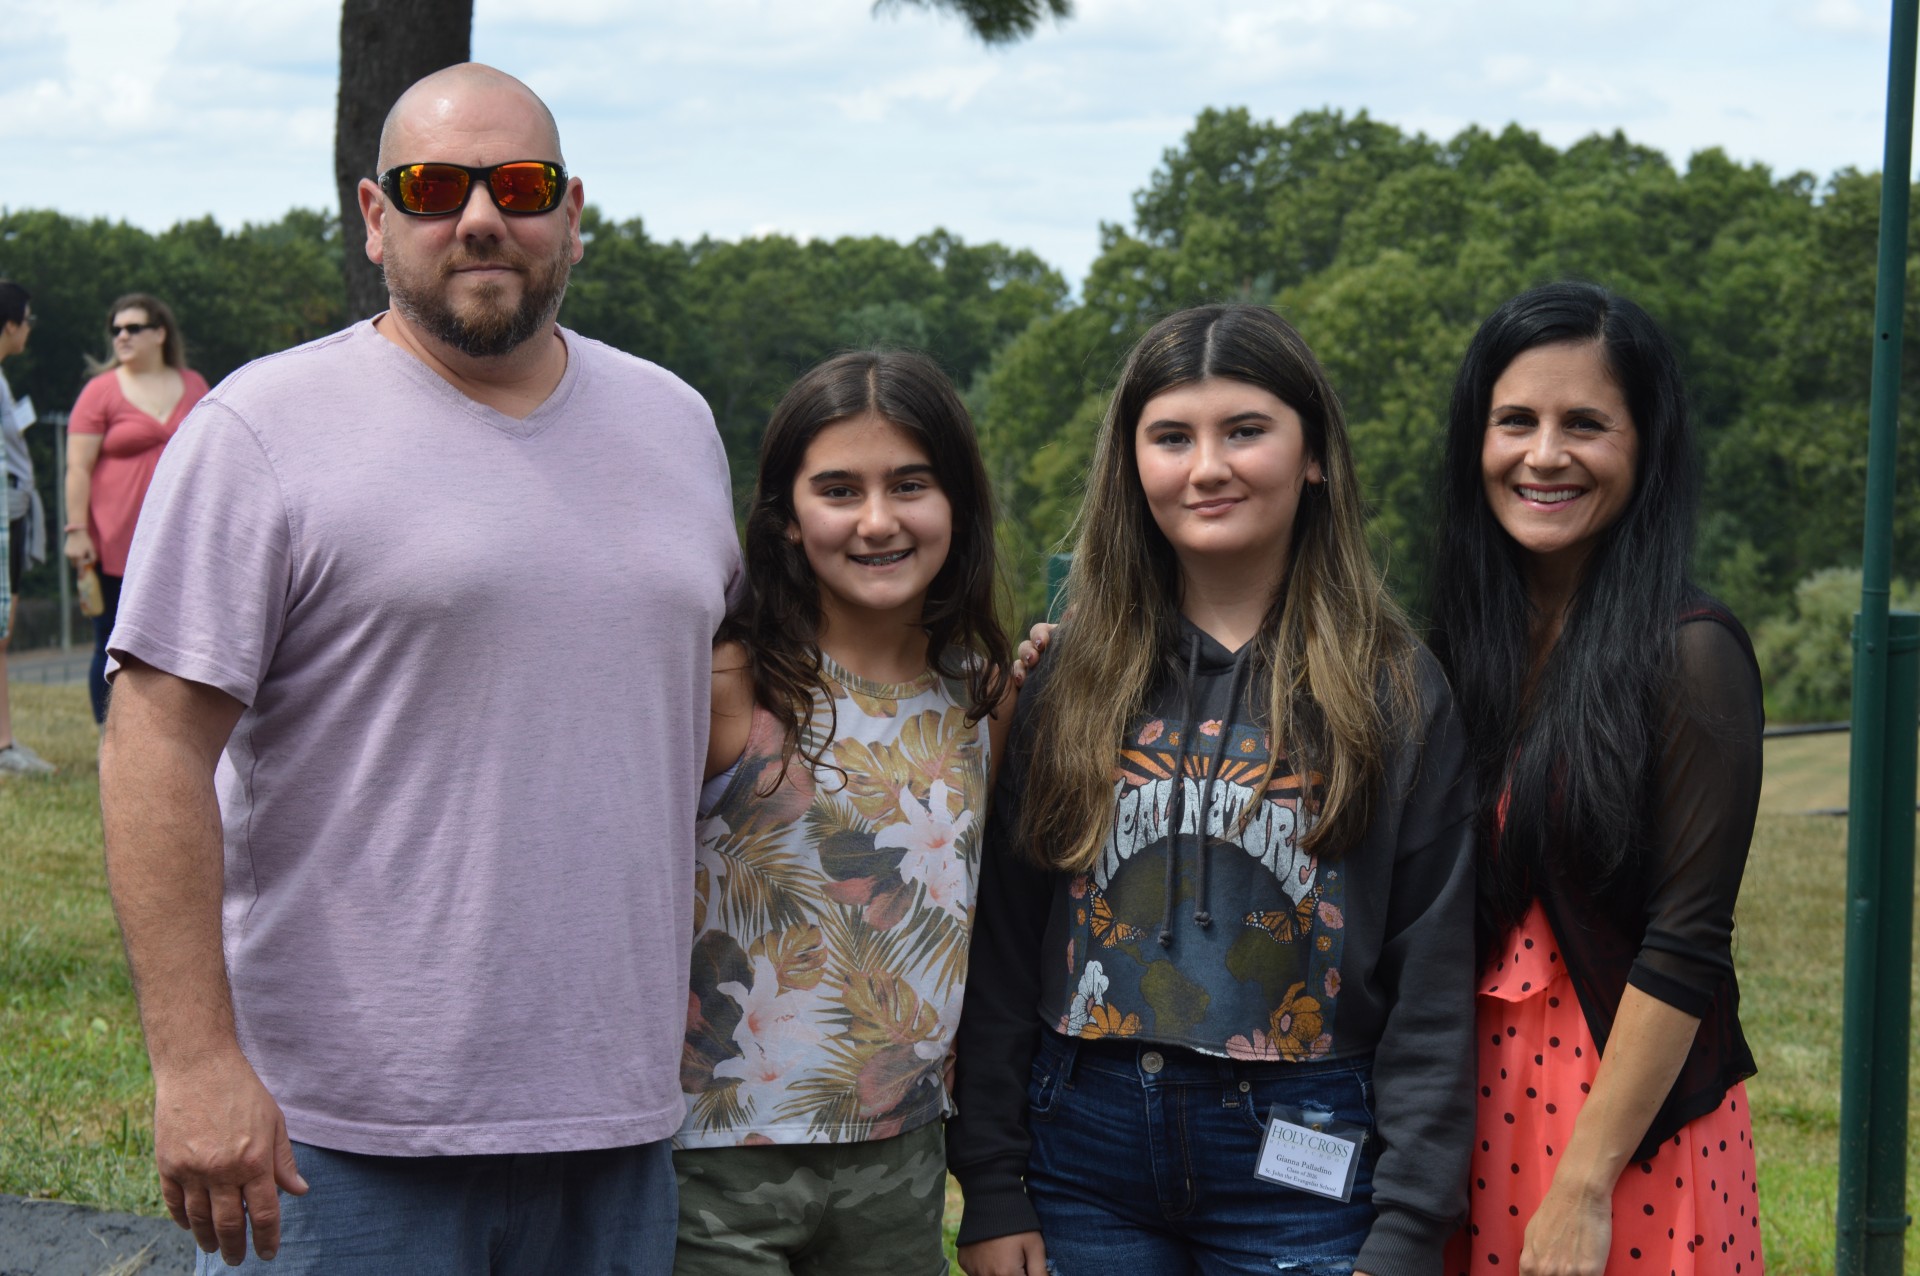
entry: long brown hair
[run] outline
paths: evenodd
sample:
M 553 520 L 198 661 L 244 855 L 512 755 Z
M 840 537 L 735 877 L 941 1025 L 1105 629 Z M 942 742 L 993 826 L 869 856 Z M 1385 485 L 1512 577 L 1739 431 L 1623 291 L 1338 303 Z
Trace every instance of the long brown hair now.
M 744 644 L 756 697 L 785 727 L 784 755 L 818 767 L 836 729 L 830 719 L 823 732 L 810 730 L 818 706 L 833 710 L 818 651 L 821 611 L 818 584 L 802 548 L 789 540 L 794 487 L 808 447 L 821 430 L 873 412 L 904 431 L 925 451 L 952 510 L 951 538 L 945 562 L 927 591 L 920 622 L 928 636 L 928 668 L 966 683 L 970 722 L 989 715 L 1009 685 L 1010 645 L 995 615 L 997 577 L 991 494 L 970 416 L 947 376 L 929 357 L 907 351 L 854 351 L 831 358 L 800 377 L 777 406 L 763 436 L 756 487 L 743 533 L 746 588 L 719 635 Z
M 1108 408 L 1073 535 L 1073 560 L 1066 589 L 1072 608 L 1041 694 L 1022 816 L 1031 855 L 1045 866 L 1076 873 L 1093 865 L 1112 829 L 1115 753 L 1130 722 L 1140 714 L 1178 641 L 1182 582 L 1174 552 L 1148 510 L 1136 463 L 1135 434 L 1146 402 L 1166 390 L 1217 376 L 1266 389 L 1300 414 L 1308 455 L 1320 462 L 1325 481 L 1303 488 L 1282 581 L 1255 640 L 1255 662 L 1270 691 L 1259 715 L 1273 738 L 1268 767 L 1255 789 L 1263 793 L 1283 759 L 1321 789 L 1320 810 L 1300 845 L 1324 859 L 1334 858 L 1365 835 L 1393 733 L 1413 707 L 1412 638 L 1370 555 L 1342 409 L 1318 361 L 1293 327 L 1263 306 L 1216 305 L 1182 311 L 1160 321 L 1133 347 Z
M 144 312 L 148 323 L 164 328 L 165 334 L 162 349 L 163 362 L 167 367 L 183 371 L 186 367 L 184 338 L 174 314 L 166 303 L 151 294 L 137 292 L 121 296 L 107 309 L 106 320 L 109 329 L 121 311 L 136 309 Z M 84 356 L 88 375 L 97 375 L 120 366 L 109 339 L 108 357 L 104 362 L 93 359 L 91 355 Z

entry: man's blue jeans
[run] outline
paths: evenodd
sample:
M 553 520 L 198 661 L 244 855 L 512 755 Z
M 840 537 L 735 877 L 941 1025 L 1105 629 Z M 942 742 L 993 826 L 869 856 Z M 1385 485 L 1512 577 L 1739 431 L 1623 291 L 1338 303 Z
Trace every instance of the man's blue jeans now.
M 1290 1273 L 1295 1276 L 1348 1273 L 1374 1219 L 1371 1176 L 1376 1150 L 1373 1139 L 1364 1142 L 1351 1200 L 1345 1203 L 1260 1180 L 1254 1172 L 1269 1110 L 1275 1103 L 1329 1110 L 1337 1121 L 1372 1129 L 1371 1070 L 1367 1059 L 1322 1063 L 1248 1062 L 1217 1058 L 1175 1047 L 1117 1041 L 1082 1042 L 1044 1031 L 1029 1085 L 1031 1152 L 1026 1189 L 1039 1216 L 1052 1276 L 1162 1276 Z
M 249 1251 L 245 1267 L 266 1276 L 352 1273 L 356 1276 L 513 1276 L 616 1274 L 623 1276 L 671 1276 L 678 1196 L 668 1140 L 633 1147 L 561 1153 L 426 1157 L 365 1156 L 294 1143 L 295 1159 L 311 1190 L 304 1196 L 280 1195 L 283 1222 L 280 1254 L 268 1264 Z M 196 1276 L 230 1272 L 218 1255 L 200 1255 Z

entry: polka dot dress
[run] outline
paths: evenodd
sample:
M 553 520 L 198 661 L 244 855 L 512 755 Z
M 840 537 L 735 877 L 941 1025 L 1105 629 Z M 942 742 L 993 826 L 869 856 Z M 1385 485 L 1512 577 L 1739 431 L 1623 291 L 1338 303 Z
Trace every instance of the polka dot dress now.
M 1538 901 L 1509 939 L 1509 947 L 1483 981 L 1477 1001 L 1479 1084 L 1469 1224 L 1448 1250 L 1448 1276 L 1509 1276 L 1518 1271 L 1525 1228 L 1542 1199 L 1601 1063 L 1542 907 Z M 1615 1189 L 1612 1208 L 1613 1231 L 1606 1276 L 1688 1276 L 1693 1273 L 1759 1276 L 1763 1273 L 1751 1128 L 1744 1085 L 1735 1085 L 1715 1111 L 1696 1119 L 1661 1146 L 1650 1160 L 1628 1164 Z

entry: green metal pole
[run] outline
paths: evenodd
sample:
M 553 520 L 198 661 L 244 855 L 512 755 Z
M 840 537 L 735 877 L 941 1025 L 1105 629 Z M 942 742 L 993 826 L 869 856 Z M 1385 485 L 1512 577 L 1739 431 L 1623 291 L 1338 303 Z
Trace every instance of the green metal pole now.
M 1055 622 L 1060 621 L 1066 584 L 1071 567 L 1072 555 L 1065 553 L 1053 553 L 1046 559 L 1047 582 L 1046 619 Z
M 1862 602 L 1854 637 L 1846 958 L 1835 1270 L 1841 1276 L 1897 1276 L 1898 1268 L 1868 1267 L 1869 1172 L 1875 1080 L 1874 1051 L 1881 913 L 1886 789 L 1888 618 L 1894 473 L 1910 184 L 1916 34 L 1920 32 L 1920 0 L 1895 0 L 1892 9 L 1872 376 Z M 1910 826 L 1914 811 L 1909 801 L 1905 816 Z
M 1920 728 L 1920 613 L 1897 611 L 1889 613 L 1887 721 L 1876 970 L 1878 987 L 1874 1013 L 1873 1080 L 1870 1108 L 1872 1139 L 1868 1160 L 1865 1230 L 1866 1271 L 1897 1274 L 1904 1270 L 1904 1238 L 1911 1221 L 1906 1209 L 1909 1052 L 1914 873 L 1917 732 Z

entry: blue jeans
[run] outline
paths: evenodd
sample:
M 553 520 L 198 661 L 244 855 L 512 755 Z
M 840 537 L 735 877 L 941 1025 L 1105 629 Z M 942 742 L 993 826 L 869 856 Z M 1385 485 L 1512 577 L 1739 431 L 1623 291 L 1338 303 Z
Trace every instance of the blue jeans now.
M 515 1276 L 615 1274 L 622 1276 L 671 1276 L 678 1197 L 668 1140 L 632 1147 L 561 1153 L 423 1157 L 367 1156 L 294 1143 L 294 1155 L 310 1190 L 303 1197 L 281 1193 L 282 1243 L 276 1259 L 264 1263 L 249 1249 L 245 1264 L 265 1276 L 340 1276 Z M 218 1255 L 200 1254 L 196 1276 L 229 1272 Z
M 95 642 L 94 651 L 88 674 L 89 694 L 96 723 L 104 725 L 110 688 L 105 676 L 108 654 L 108 642 L 116 619 L 123 578 L 98 571 L 104 605 L 102 615 L 91 618 Z
M 1349 1273 L 1374 1219 L 1371 1179 L 1377 1149 L 1371 1137 L 1364 1142 L 1350 1202 L 1343 1202 L 1277 1185 L 1253 1175 L 1269 1109 L 1275 1104 L 1328 1108 L 1339 1121 L 1372 1129 L 1370 1060 L 1323 1063 L 1241 1062 L 1151 1043 L 1083 1042 L 1047 1031 L 1035 1058 L 1029 1090 L 1031 1149 L 1026 1190 L 1041 1220 L 1050 1276 L 1220 1276 L 1257 1273 L 1327 1276 Z

